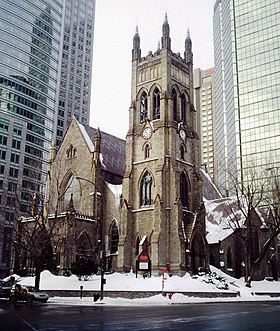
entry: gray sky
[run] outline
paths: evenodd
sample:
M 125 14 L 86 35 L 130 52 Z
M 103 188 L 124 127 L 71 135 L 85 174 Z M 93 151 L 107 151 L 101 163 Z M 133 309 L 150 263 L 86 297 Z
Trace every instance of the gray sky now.
M 216 0 L 97 0 L 96 4 L 93 67 L 90 126 L 99 127 L 103 131 L 125 139 L 128 128 L 128 110 L 131 103 L 130 93 L 131 85 L 131 54 L 133 38 L 136 26 L 138 27 L 141 43 L 142 56 L 146 56 L 149 51 L 155 52 L 162 35 L 162 29 L 165 13 L 167 13 L 170 27 L 171 47 L 172 51 L 183 55 L 185 39 L 189 28 L 193 46 L 194 60 L 194 68 L 200 67 L 202 69 L 213 67 L 213 31 L 212 24 L 213 8 Z

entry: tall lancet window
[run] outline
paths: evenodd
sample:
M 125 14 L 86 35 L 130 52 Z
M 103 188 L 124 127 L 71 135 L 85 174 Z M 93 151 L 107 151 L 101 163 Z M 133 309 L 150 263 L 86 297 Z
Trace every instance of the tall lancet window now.
M 147 94 L 148 93 L 144 92 L 141 94 L 140 103 L 140 123 L 144 123 L 146 121 L 147 117 Z
M 180 177 L 180 194 L 181 202 L 183 207 L 189 209 L 188 192 L 188 185 L 186 175 L 182 173 Z
M 152 177 L 148 171 L 146 171 L 142 179 L 141 183 L 140 198 L 140 202 L 141 206 L 151 205 L 152 203 L 152 197 L 151 199 L 152 193 Z
M 160 117 L 160 93 L 158 88 L 157 87 L 154 89 L 153 96 L 153 119 L 159 119 Z
M 113 222 L 111 229 L 111 246 L 110 253 L 112 254 L 116 254 L 118 251 L 119 233 L 119 230 L 118 225 L 116 221 Z
M 181 121 L 184 123 L 186 123 L 186 110 L 187 106 L 186 108 L 187 105 L 186 98 L 185 94 L 183 94 L 181 100 Z
M 172 104 L 173 118 L 176 122 L 177 120 L 177 93 L 175 89 L 173 89 L 172 92 Z

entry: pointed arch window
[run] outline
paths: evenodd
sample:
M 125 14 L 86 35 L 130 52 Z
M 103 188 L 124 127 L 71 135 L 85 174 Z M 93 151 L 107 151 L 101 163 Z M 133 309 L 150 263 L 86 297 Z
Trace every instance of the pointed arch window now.
M 250 258 L 251 262 L 253 262 L 258 258 L 259 254 L 259 235 L 257 230 L 255 229 L 251 229 L 249 233 L 249 238 L 250 238 L 249 242 Z
M 76 255 L 80 258 L 84 258 L 91 257 L 92 255 L 92 248 L 90 239 L 88 234 L 86 231 L 82 231 L 82 232 L 80 235 L 77 240 L 76 247 Z
M 180 194 L 181 202 L 183 207 L 189 209 L 188 192 L 188 185 L 186 175 L 182 173 L 180 177 Z
M 150 156 L 150 150 L 151 148 L 149 144 L 146 144 L 144 148 L 144 155 L 145 159 L 149 158 Z
M 157 87 L 154 89 L 153 96 L 153 119 L 159 119 L 160 117 L 160 93 L 158 88 Z
M 143 177 L 141 182 L 140 201 L 141 206 L 151 205 L 152 204 L 152 200 L 151 198 L 152 194 L 151 189 L 152 191 L 152 177 L 148 171 L 146 171 Z
M 183 160 L 184 160 L 185 149 L 183 145 L 181 145 L 180 148 L 180 159 Z
M 112 254 L 116 254 L 118 252 L 119 234 L 119 230 L 118 225 L 116 221 L 115 220 L 111 228 L 111 246 L 110 253 Z
M 183 123 L 186 123 L 186 115 L 187 103 L 185 94 L 183 94 L 181 100 L 181 119 Z
M 141 94 L 140 101 L 140 123 L 144 123 L 146 121 L 147 117 L 147 94 L 148 93 L 144 92 Z
M 231 269 L 232 267 L 232 259 L 231 248 L 229 247 L 227 251 L 227 269 Z
M 172 92 L 172 104 L 173 118 L 176 122 L 177 120 L 177 93 L 175 89 L 173 89 Z

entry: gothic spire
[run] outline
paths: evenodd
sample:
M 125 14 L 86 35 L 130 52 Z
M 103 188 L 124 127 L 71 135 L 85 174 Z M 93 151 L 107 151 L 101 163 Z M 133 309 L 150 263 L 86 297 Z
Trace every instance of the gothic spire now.
M 193 62 L 192 44 L 192 42 L 190 36 L 190 32 L 188 28 L 187 32 L 187 36 L 185 40 L 185 48 L 184 57 L 187 63 L 188 63 L 192 64 Z
M 170 50 L 171 48 L 170 30 L 167 15 L 167 13 L 165 13 L 164 24 L 163 22 L 162 31 L 162 48 L 165 49 L 165 48 Z
M 138 30 L 138 26 L 136 26 L 136 29 L 135 34 L 133 40 L 132 58 L 132 61 L 137 60 L 139 60 L 141 57 L 140 40 L 140 38 Z

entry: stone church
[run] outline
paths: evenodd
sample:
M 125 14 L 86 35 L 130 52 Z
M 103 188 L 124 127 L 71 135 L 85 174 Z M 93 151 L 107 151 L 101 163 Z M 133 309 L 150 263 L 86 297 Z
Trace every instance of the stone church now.
M 132 78 L 131 105 L 129 109 L 129 128 L 125 141 L 111 135 L 81 124 L 75 118 L 71 122 L 60 147 L 57 151 L 52 147 L 50 157 L 45 210 L 49 214 L 48 221 L 57 223 L 57 233 L 64 237 L 56 247 L 57 263 L 62 270 L 70 268 L 72 263 L 82 256 L 98 263 L 101 251 L 112 259 L 112 270 L 122 272 L 136 269 L 136 262 L 143 251 L 150 262 L 151 272 L 157 275 L 167 268 L 170 272 L 181 275 L 187 271 L 195 273 L 201 268 L 208 269 L 208 255 L 205 226 L 205 211 L 202 199 L 202 180 L 199 173 L 199 138 L 196 131 L 196 112 L 193 106 L 193 64 L 192 43 L 188 32 L 185 42 L 184 56 L 173 53 L 171 49 L 170 27 L 166 15 L 162 28 L 161 44 L 155 53 L 150 52 L 142 58 L 138 28 L 133 39 L 132 60 Z

